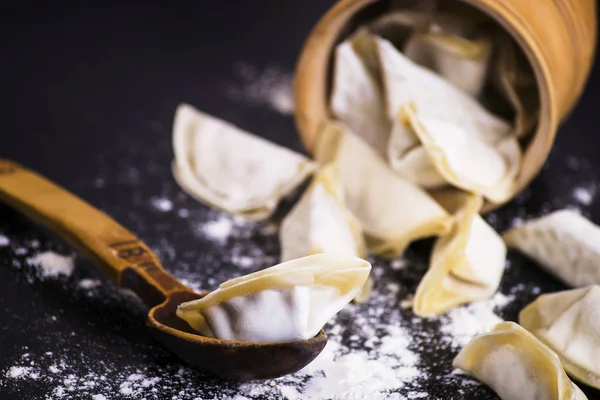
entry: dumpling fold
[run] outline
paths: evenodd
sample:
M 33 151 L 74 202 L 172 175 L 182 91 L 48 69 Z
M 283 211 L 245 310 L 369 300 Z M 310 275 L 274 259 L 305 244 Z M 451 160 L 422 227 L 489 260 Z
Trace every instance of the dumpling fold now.
M 475 99 L 432 71 L 415 63 L 396 49 L 389 41 L 373 36 L 369 36 L 377 50 L 386 100 L 388 116 L 394 123 L 387 151 L 390 164 L 395 171 L 406 176 L 418 185 L 428 188 L 440 187 L 447 183 L 469 192 L 480 194 L 492 202 L 499 203 L 506 201 L 514 193 L 514 181 L 521 164 L 521 149 L 509 123 L 490 113 Z
M 429 269 L 422 279 L 416 291 L 413 303 L 413 311 L 417 315 L 426 317 L 439 314 L 461 304 L 490 298 L 496 292 L 503 274 L 506 257 L 506 247 L 500 236 L 485 221 L 479 214 L 483 203 L 481 196 L 463 194 L 455 196 L 454 226 L 449 233 L 437 239 L 432 252 Z M 452 204 L 448 199 L 445 204 Z
M 375 253 L 393 256 L 401 254 L 410 242 L 424 237 L 442 235 L 450 230 L 453 218 L 423 190 L 392 171 L 381 157 L 372 149 L 340 123 L 328 122 L 322 130 L 316 153 L 316 159 L 323 165 L 331 164 L 336 166 L 345 195 L 346 203 L 349 210 L 360 222 L 365 233 L 368 248 Z
M 344 196 L 338 173 L 334 165 L 330 165 L 319 170 L 315 175 L 311 183 L 298 202 L 283 220 L 279 234 L 282 251 L 281 261 L 286 261 L 317 253 L 329 253 L 366 258 L 366 247 L 362 230 L 359 222 L 346 208 Z M 354 301 L 367 300 L 372 284 L 368 281 L 364 289 Z
M 173 145 L 175 157 L 172 167 L 174 177 L 183 190 L 196 199 L 218 209 L 252 219 L 264 219 L 271 215 L 280 200 L 291 192 L 315 170 L 316 166 L 314 162 L 299 154 L 244 131 L 231 124 L 201 112 L 186 104 L 181 104 L 176 111 L 173 130 Z
M 475 336 L 463 349 L 454 360 L 453 365 L 486 384 L 495 391 L 502 400 L 587 400 L 585 394 L 569 379 L 564 370 L 557 355 L 530 333 L 514 322 L 502 322 L 494 327 L 490 332 Z
M 519 323 L 554 351 L 559 357 L 566 372 L 576 379 L 590 386 L 600 389 L 600 286 L 595 285 L 587 287 L 542 295 L 522 310 L 519 316 Z
M 418 108 L 415 103 L 407 103 L 400 108 L 399 119 L 410 126 L 419 139 L 435 168 L 444 179 L 454 186 L 468 192 L 480 194 L 494 203 L 501 203 L 507 201 L 514 192 L 515 179 L 521 164 L 522 153 L 516 137 L 509 135 L 490 142 L 486 141 L 485 137 L 468 130 L 465 125 L 446 120 L 440 120 L 437 115 L 431 113 L 429 109 Z
M 371 268 L 370 263 L 357 257 L 323 253 L 288 261 L 260 271 L 224 282 L 219 288 L 200 299 L 181 304 L 177 310 L 177 316 L 185 320 L 193 329 L 206 336 L 228 340 L 254 342 L 274 342 L 313 338 L 329 319 L 338 312 L 359 293 L 368 278 Z
M 391 121 L 387 116 L 381 79 L 379 75 L 376 48 L 365 37 L 363 33 L 359 33 L 336 46 L 331 101 L 331 110 L 336 119 L 343 123 L 364 140 L 380 154 L 385 156 L 391 129 Z

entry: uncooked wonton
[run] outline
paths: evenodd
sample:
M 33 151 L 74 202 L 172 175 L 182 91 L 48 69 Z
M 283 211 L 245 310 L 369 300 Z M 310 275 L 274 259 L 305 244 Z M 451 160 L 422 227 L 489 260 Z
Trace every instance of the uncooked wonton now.
M 175 158 L 172 167 L 174 177 L 183 190 L 195 198 L 216 208 L 252 219 L 265 219 L 272 213 L 280 200 L 291 192 L 315 170 L 315 163 L 299 154 L 241 130 L 233 125 L 201 112 L 186 104 L 181 104 L 176 111 L 173 130 L 173 143 Z
M 323 253 L 288 261 L 254 273 L 233 279 L 221 284 L 219 288 L 200 299 L 184 303 L 178 306 L 177 315 L 188 323 L 193 329 L 206 336 L 227 340 L 255 342 L 276 342 L 312 338 L 317 334 L 326 322 L 356 296 L 364 285 L 369 275 L 371 267 L 370 263 L 357 257 Z

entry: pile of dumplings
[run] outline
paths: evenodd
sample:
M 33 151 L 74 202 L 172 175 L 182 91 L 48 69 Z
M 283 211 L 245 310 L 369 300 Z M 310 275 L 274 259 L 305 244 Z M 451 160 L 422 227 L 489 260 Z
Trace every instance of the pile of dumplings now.
M 518 323 L 504 322 L 476 337 L 457 356 L 453 364 L 489 385 L 504 399 L 586 399 L 567 375 L 600 389 L 600 318 L 596 318 L 600 301 L 600 245 L 600 228 L 573 211 L 563 210 L 526 223 L 500 236 L 480 215 L 484 202 L 503 203 L 514 194 L 514 184 L 521 164 L 522 148 L 537 123 L 538 102 L 533 73 L 520 57 L 513 40 L 478 13 L 429 12 L 395 10 L 359 28 L 335 48 L 330 105 L 333 118 L 322 127 L 313 160 L 251 134 L 182 103 L 175 114 L 173 175 L 181 188 L 199 201 L 229 213 L 256 221 L 270 218 L 280 201 L 310 178 L 310 183 L 280 225 L 281 264 L 222 284 L 219 289 L 199 300 L 180 305 L 177 314 L 203 335 L 229 340 L 266 341 L 309 339 L 349 301 L 367 301 L 372 285 L 367 253 L 393 258 L 400 257 L 412 241 L 437 236 L 428 268 L 413 297 L 413 312 L 422 318 L 437 315 L 459 305 L 491 298 L 500 285 L 509 246 L 520 250 L 575 289 L 541 296 L 521 312 Z M 489 109 L 504 109 L 503 117 Z M 497 101 L 488 101 L 491 92 Z

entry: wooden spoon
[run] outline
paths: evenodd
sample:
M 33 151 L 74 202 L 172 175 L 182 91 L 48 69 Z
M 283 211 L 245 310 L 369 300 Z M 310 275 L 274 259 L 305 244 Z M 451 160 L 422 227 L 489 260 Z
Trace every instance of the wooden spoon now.
M 199 369 L 226 378 L 242 380 L 274 378 L 297 371 L 312 361 L 323 349 L 327 341 L 327 336 L 322 330 L 312 339 L 283 342 L 261 343 L 223 340 L 202 336 L 195 332 L 182 320 L 174 314 L 179 303 L 200 298 L 208 293 L 199 294 L 192 291 L 164 270 L 155 254 L 139 239 L 111 218 L 74 195 L 37 174 L 9 161 L 0 160 L 0 201 L 4 202 L 44 225 L 59 235 L 87 256 L 118 284 L 134 291 L 150 308 L 146 322 L 158 340 L 181 358 Z

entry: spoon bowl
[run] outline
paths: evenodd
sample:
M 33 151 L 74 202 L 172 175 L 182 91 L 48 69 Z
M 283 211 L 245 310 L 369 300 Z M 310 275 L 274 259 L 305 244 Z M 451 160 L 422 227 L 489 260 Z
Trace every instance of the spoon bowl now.
M 150 308 L 146 322 L 155 338 L 183 360 L 200 370 L 230 379 L 245 380 L 275 378 L 298 371 L 315 359 L 325 346 L 327 337 L 323 330 L 311 339 L 280 342 L 248 342 L 224 340 L 203 336 L 192 330 L 186 322 L 176 316 L 176 310 L 181 303 L 202 298 L 208 293 L 198 294 L 181 283 L 164 269 L 156 256 L 142 241 L 111 218 L 71 193 L 35 173 L 7 160 L 0 160 L 0 200 L 40 223 L 59 235 L 89 258 L 117 283 L 134 291 Z
M 202 336 L 192 331 L 187 324 L 175 315 L 176 307 L 183 302 L 197 299 L 204 296 L 198 295 L 193 296 L 188 292 L 178 292 L 173 294 L 163 303 L 151 309 L 148 315 L 147 324 L 152 330 L 156 339 L 181 358 L 199 369 L 208 371 L 221 377 L 239 380 L 266 379 L 274 378 L 298 371 L 312 361 L 323 349 L 327 341 L 327 335 L 321 330 L 313 339 L 282 342 L 259 343 L 223 340 Z

